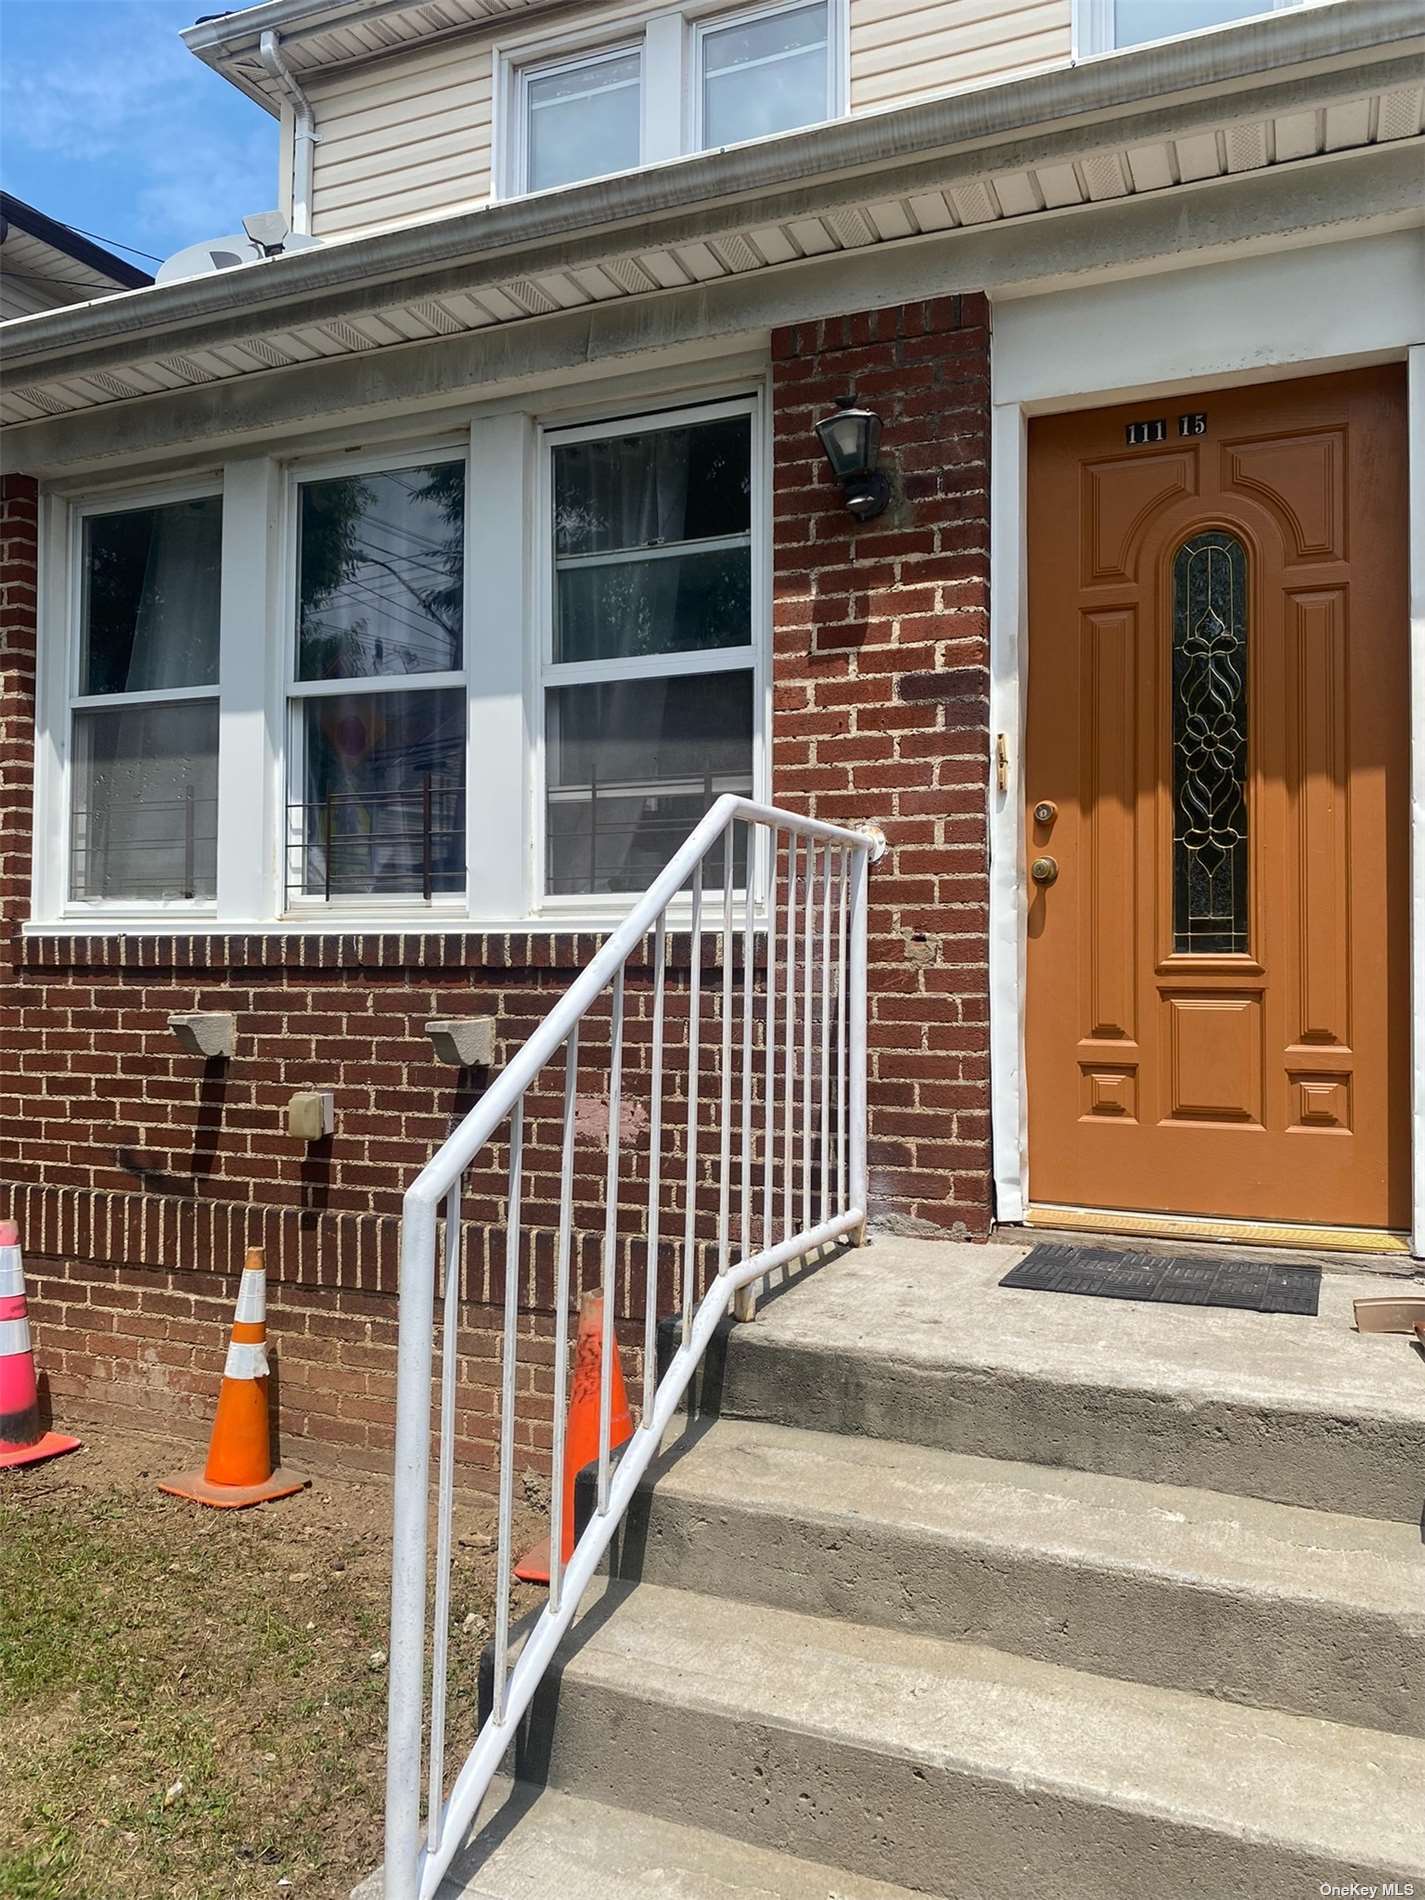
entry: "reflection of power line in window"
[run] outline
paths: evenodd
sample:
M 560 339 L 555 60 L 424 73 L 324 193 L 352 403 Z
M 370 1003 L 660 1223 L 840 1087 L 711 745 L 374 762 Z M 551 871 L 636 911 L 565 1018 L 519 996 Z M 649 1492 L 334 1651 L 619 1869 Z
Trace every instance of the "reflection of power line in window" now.
M 317 631 L 316 637 L 325 638 L 347 649 L 360 664 L 352 669 L 345 677 L 362 678 L 379 676 L 379 670 L 369 663 L 378 658 L 402 658 L 408 662 L 405 670 L 426 672 L 445 669 L 430 667 L 431 651 L 397 639 L 386 633 L 372 633 L 364 623 L 355 626 L 343 626 Z M 339 679 L 343 675 L 328 675 L 327 678 Z M 373 649 L 378 644 L 380 648 L 379 657 Z M 437 649 L 435 657 L 441 657 Z
M 385 625 L 374 633 L 363 620 L 354 626 L 326 623 L 310 614 L 304 616 L 303 633 L 310 637 L 353 637 L 357 640 L 378 637 L 408 652 L 426 651 L 435 655 L 446 655 L 452 641 L 458 638 L 458 628 L 447 627 L 438 615 L 431 614 L 425 620 L 414 618 L 408 602 L 394 599 L 368 583 L 352 578 L 340 585 L 328 598 L 328 608 L 346 605 L 354 615 L 364 607 L 375 607 Z M 401 626 L 419 638 L 419 646 L 392 641 L 388 627 Z M 343 603 L 342 595 L 353 597 Z
M 435 641 L 432 629 L 440 624 L 433 615 L 422 618 L 407 599 L 389 596 L 371 583 L 353 577 L 340 585 L 329 598 L 328 608 L 345 606 L 355 611 L 364 606 L 374 605 L 380 610 L 384 618 L 395 624 L 403 626 L 423 639 Z
M 449 562 L 439 559 L 430 559 L 396 548 L 389 547 L 379 542 L 367 540 L 357 561 L 372 564 L 399 564 L 403 567 L 429 572 L 451 579 L 451 567 Z M 371 554 L 382 558 L 378 561 L 371 561 Z

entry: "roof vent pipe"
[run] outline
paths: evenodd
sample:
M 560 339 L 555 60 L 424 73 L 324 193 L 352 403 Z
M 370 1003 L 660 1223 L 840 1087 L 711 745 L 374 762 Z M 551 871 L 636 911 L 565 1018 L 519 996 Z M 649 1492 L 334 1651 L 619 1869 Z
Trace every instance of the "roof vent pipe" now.
M 312 106 L 280 53 L 280 36 L 271 29 L 262 31 L 259 46 L 259 57 L 264 67 L 285 91 L 294 111 L 294 145 L 290 215 L 291 228 L 296 233 L 311 234 L 311 204 L 316 136 Z

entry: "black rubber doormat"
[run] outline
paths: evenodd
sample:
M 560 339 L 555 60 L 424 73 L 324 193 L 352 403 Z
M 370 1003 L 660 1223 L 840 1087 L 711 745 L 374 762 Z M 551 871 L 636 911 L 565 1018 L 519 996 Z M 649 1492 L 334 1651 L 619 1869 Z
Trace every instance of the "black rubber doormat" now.
M 1289 1266 L 1231 1256 L 1158 1254 L 1063 1243 L 1040 1243 L 998 1283 L 1005 1287 L 1149 1302 L 1221 1307 L 1316 1316 L 1318 1312 L 1320 1268 Z

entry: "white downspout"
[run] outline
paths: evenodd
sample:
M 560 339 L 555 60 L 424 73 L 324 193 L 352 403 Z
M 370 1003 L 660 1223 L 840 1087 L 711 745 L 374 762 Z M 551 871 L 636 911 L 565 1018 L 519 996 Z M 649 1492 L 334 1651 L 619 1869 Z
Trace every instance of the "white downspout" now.
M 271 29 L 262 31 L 259 46 L 259 56 L 264 67 L 284 89 L 294 109 L 294 147 L 290 212 L 291 229 L 298 234 L 311 235 L 311 204 L 316 136 L 312 107 L 280 51 L 280 36 Z

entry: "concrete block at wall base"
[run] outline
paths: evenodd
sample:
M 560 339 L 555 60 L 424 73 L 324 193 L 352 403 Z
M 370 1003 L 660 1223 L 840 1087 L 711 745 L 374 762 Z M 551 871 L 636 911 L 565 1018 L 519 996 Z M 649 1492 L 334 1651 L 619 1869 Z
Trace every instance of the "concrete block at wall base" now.
M 444 1063 L 465 1068 L 478 1067 L 489 1068 L 495 1063 L 495 1019 L 491 1016 L 471 1016 L 429 1020 L 423 1025 L 438 1059 Z
M 187 1053 L 197 1055 L 207 1060 L 232 1058 L 236 1051 L 236 1016 L 226 1012 L 179 1012 L 168 1015 L 168 1023 L 180 1045 Z

